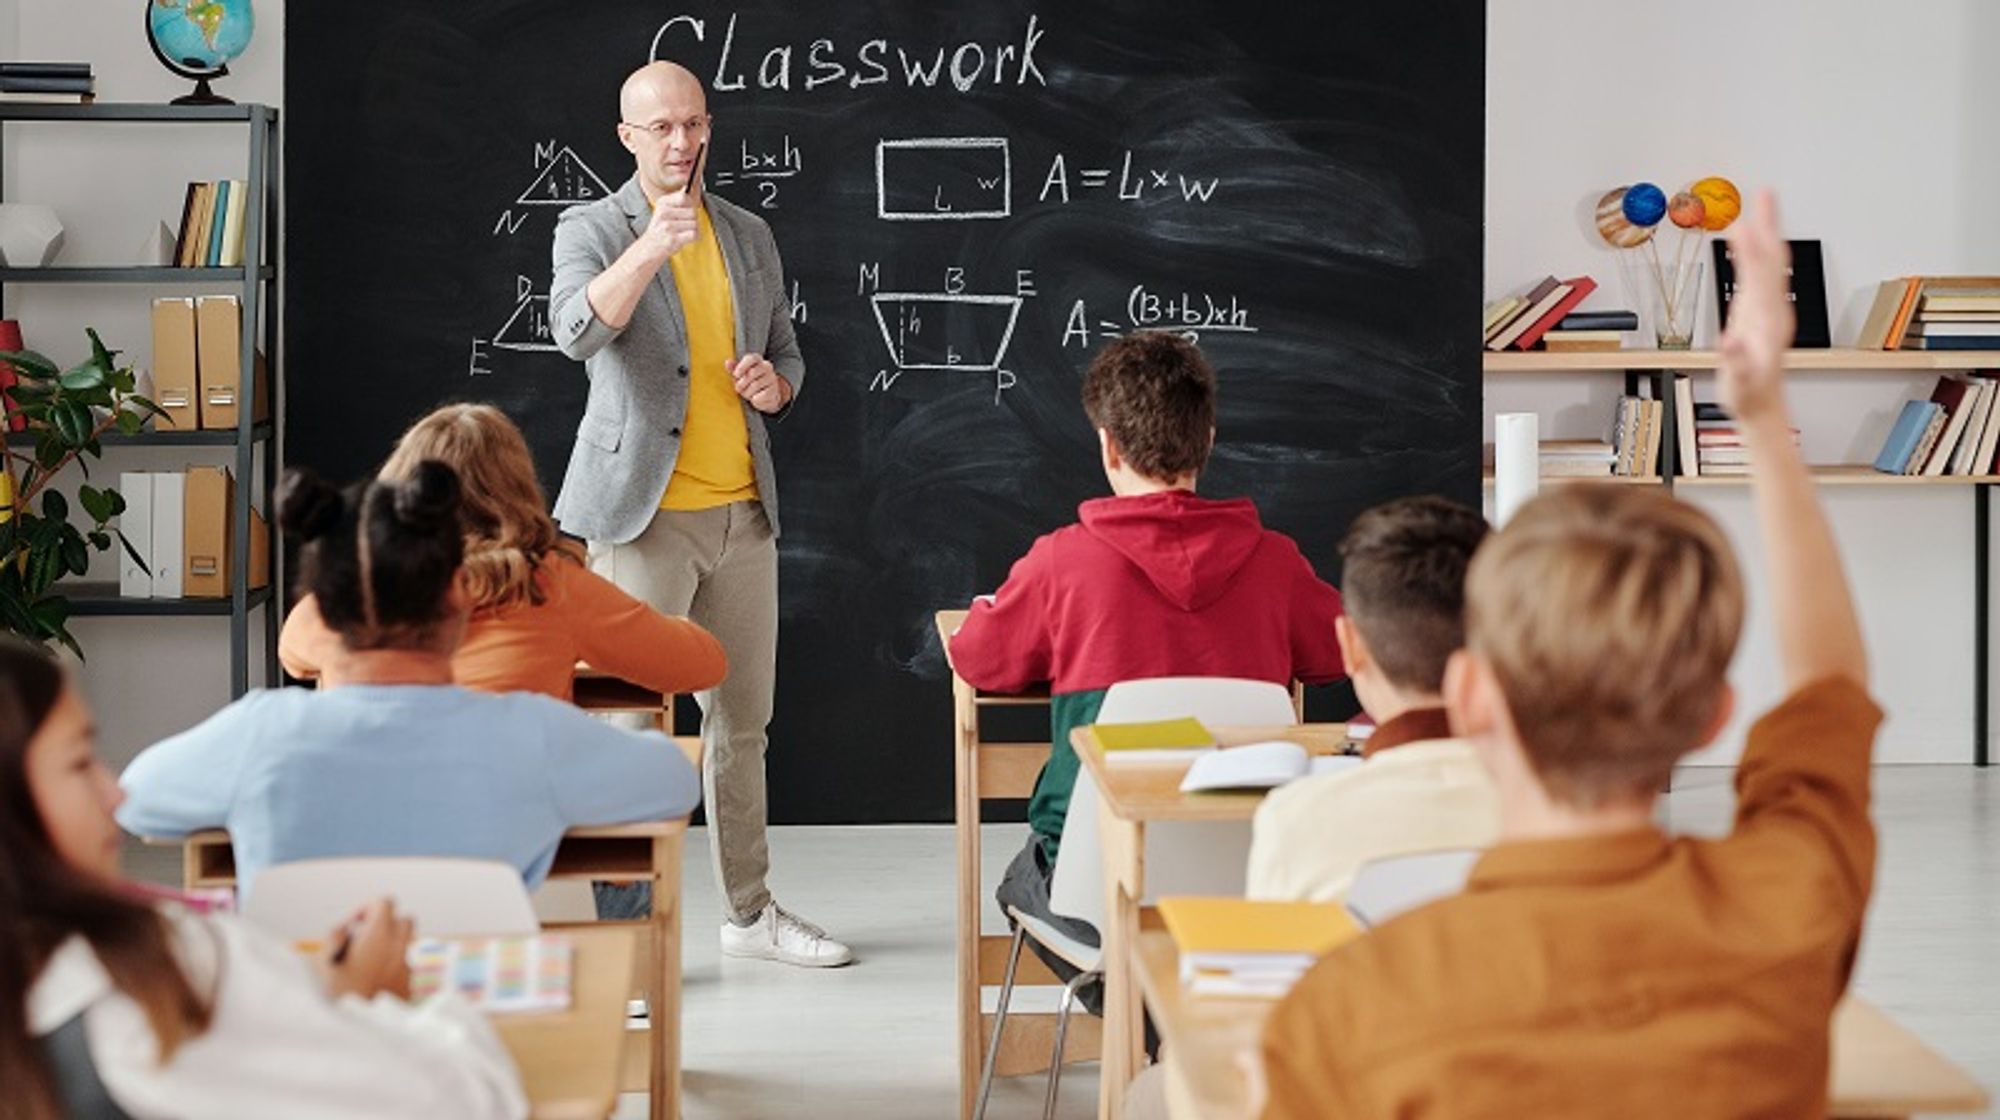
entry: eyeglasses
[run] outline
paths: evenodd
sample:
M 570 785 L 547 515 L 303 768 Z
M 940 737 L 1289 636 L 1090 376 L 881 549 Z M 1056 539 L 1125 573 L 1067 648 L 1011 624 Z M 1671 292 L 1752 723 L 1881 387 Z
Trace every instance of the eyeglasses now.
M 620 122 L 622 126 L 646 133 L 657 140 L 664 140 L 670 137 L 677 131 L 684 130 L 689 136 L 698 136 L 706 133 L 713 121 L 712 115 L 703 114 L 680 121 L 656 121 L 642 124 L 624 121 Z

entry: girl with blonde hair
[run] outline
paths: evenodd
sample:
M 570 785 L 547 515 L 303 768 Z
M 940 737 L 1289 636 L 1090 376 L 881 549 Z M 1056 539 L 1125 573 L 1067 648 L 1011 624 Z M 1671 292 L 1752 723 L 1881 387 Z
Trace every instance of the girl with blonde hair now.
M 662 694 L 692 692 L 719 684 L 728 667 L 721 644 L 704 628 L 686 619 L 662 615 L 588 569 L 581 546 L 560 536 L 549 514 L 524 437 L 503 412 L 487 404 L 455 404 L 435 410 L 407 430 L 378 475 L 384 481 L 407 481 L 421 461 L 434 460 L 450 466 L 462 480 L 461 514 L 465 535 L 463 593 L 472 613 L 468 629 L 451 665 L 455 683 L 485 692 L 533 691 L 571 701 L 577 662 Z M 287 616 L 280 642 L 279 657 L 291 675 L 339 685 L 348 649 L 322 616 L 316 597 L 308 595 Z

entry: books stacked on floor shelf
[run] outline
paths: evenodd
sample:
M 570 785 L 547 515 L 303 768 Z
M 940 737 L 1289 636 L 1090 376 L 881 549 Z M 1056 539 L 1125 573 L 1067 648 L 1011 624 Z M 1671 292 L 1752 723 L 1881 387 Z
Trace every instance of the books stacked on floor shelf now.
M 1940 376 L 1928 400 L 1907 402 L 1873 465 L 1878 472 L 1911 476 L 1989 476 L 1996 473 L 1996 455 L 2000 453 L 2000 382 L 1993 373 L 1974 373 L 1968 376 Z
M 1592 352 L 1615 351 L 1624 349 L 1624 333 L 1639 329 L 1636 312 L 1620 310 L 1574 312 L 1564 317 L 1542 336 L 1542 347 L 1549 352 Z
M 1692 473 L 1702 476 L 1745 476 L 1749 475 L 1749 456 L 1733 420 L 1719 405 L 1703 402 L 1691 402 L 1694 420 L 1696 452 L 1696 470 Z M 1791 436 L 1795 446 L 1800 442 L 1799 429 L 1791 429 Z
M 1549 275 L 1522 294 L 1490 303 L 1485 307 L 1483 343 L 1486 349 L 1497 351 L 1509 349 L 1529 350 L 1538 343 L 1596 289 L 1596 281 L 1585 275 L 1562 281 Z
M 0 62 L 0 103 L 59 104 L 88 104 L 94 102 L 94 77 L 89 63 L 17 62 Z
M 1977 350 L 2000 349 L 2000 276 L 1911 276 L 1883 282 L 1858 335 L 1855 347 L 1866 350 Z
M 175 266 L 180 267 L 237 267 L 243 264 L 245 233 L 244 225 L 247 208 L 247 184 L 242 180 L 188 183 L 175 250 Z

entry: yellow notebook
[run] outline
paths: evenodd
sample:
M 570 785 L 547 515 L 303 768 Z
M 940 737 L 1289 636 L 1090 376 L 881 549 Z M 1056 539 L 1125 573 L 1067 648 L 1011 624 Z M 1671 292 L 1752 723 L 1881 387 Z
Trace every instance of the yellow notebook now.
M 1180 952 L 1180 978 L 1193 994 L 1264 998 L 1281 998 L 1318 958 L 1362 933 L 1360 927 L 1342 905 L 1335 903 L 1298 903 L 1251 901 L 1239 898 L 1175 897 L 1160 899 L 1159 911 Z
M 1198 719 L 1180 718 L 1168 720 L 1128 723 L 1101 723 L 1091 725 L 1088 733 L 1093 743 L 1103 752 L 1152 751 L 1187 751 L 1215 747 L 1215 738 Z

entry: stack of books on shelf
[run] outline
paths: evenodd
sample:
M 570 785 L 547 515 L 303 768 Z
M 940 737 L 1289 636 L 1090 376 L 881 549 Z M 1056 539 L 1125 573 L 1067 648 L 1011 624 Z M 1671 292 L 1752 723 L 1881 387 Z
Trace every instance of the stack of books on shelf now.
M 94 101 L 94 79 L 90 63 L 0 62 L 0 103 L 61 104 L 88 104 Z
M 1993 373 L 1974 373 L 1967 377 L 1941 376 L 1928 400 L 1907 402 L 1873 465 L 1878 472 L 1908 476 L 1989 476 L 1996 473 L 1996 451 L 2000 449 L 2000 382 Z
M 1160 899 L 1158 910 L 1179 951 L 1180 982 L 1191 994 L 1280 999 L 1322 955 L 1360 935 L 1360 927 L 1341 904 L 1256 901 L 1240 898 L 1172 897 Z
M 1883 282 L 1858 335 L 1855 347 L 1866 350 L 1922 349 L 1927 350 L 1977 350 L 2000 349 L 2000 276 L 1911 276 Z
M 1653 477 L 1660 473 L 1660 455 L 1665 418 L 1663 402 L 1634 396 L 1625 396 L 1620 399 L 1612 440 L 1615 456 L 1611 474 L 1622 477 Z
M 1610 442 L 1585 440 L 1549 440 L 1540 442 L 1538 449 L 1539 455 L 1538 474 L 1544 478 L 1603 478 L 1612 475 L 1618 459 L 1617 451 Z
M 1749 456 L 1732 418 L 1719 405 L 1706 402 L 1693 402 L 1689 399 L 1692 404 L 1696 454 L 1692 470 L 1683 473 L 1710 477 L 1747 476 L 1750 472 Z M 1795 428 L 1790 431 L 1794 446 L 1800 442 L 1800 431 Z
M 1537 344 L 1597 288 L 1595 281 L 1586 275 L 1563 281 L 1549 275 L 1522 295 L 1503 299 L 1487 305 L 1484 315 L 1483 343 L 1486 349 L 1500 351 L 1512 348 L 1526 351 Z
M 237 267 L 243 264 L 248 187 L 243 180 L 188 183 L 182 217 L 175 245 L 175 264 L 179 267 Z
M 1617 351 L 1624 348 L 1624 333 L 1638 330 L 1637 313 L 1626 310 L 1606 310 L 1604 311 L 1574 312 L 1566 316 L 1542 336 L 1541 344 L 1548 352 L 1588 352 Z

